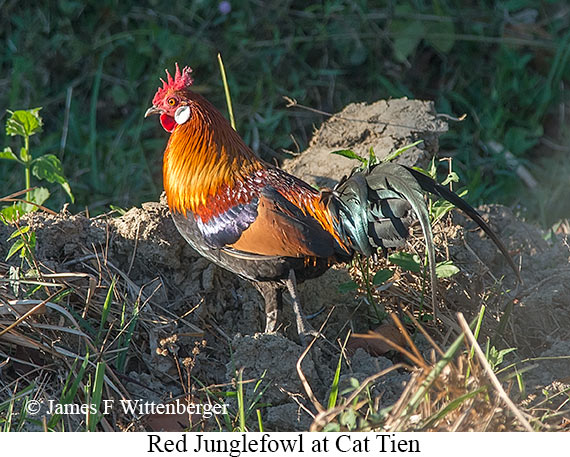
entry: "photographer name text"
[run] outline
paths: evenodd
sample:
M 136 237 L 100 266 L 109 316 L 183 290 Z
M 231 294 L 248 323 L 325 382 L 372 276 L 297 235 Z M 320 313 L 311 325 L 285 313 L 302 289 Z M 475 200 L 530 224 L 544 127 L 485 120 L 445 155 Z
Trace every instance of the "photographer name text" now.
M 121 409 L 123 413 L 137 416 L 141 416 L 154 414 L 163 415 L 173 415 L 186 414 L 199 415 L 207 419 L 214 415 L 227 414 L 227 405 L 223 404 L 212 404 L 188 403 L 181 401 L 177 401 L 170 403 L 159 403 L 151 401 L 123 399 L 117 401 L 110 399 L 103 399 L 98 409 L 96 404 L 73 404 L 75 403 L 63 404 L 53 400 L 47 400 L 47 414 L 71 415 L 76 414 L 96 414 L 100 412 L 104 415 L 111 413 L 117 406 Z

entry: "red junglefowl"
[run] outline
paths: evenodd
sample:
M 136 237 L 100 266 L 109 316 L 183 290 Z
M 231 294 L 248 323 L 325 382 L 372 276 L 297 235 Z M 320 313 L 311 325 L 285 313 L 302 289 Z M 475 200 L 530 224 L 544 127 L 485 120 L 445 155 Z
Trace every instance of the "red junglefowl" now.
M 408 227 L 418 218 L 426 240 L 433 292 L 435 289 L 435 265 L 432 235 L 423 191 L 431 192 L 453 203 L 467 214 L 487 233 L 507 259 L 514 272 L 518 272 L 505 247 L 473 208 L 455 194 L 416 170 L 392 163 L 382 163 L 367 170 L 355 172 L 332 189 L 317 190 L 301 180 L 259 159 L 216 108 L 202 96 L 189 90 L 193 82 L 189 66 L 181 70 L 177 64 L 174 78 L 167 72 L 167 79 L 157 91 L 144 117 L 158 113 L 162 127 L 171 134 L 164 155 L 163 171 L 164 185 L 171 214 L 180 233 L 197 252 L 216 264 L 252 282 L 265 299 L 266 332 L 275 331 L 283 290 L 287 288 L 292 298 L 299 336 L 303 339 L 309 332 L 302 314 L 296 288 L 296 282 L 321 276 L 333 263 L 350 261 L 356 252 L 370 257 L 379 248 L 385 250 L 402 246 L 408 235 Z

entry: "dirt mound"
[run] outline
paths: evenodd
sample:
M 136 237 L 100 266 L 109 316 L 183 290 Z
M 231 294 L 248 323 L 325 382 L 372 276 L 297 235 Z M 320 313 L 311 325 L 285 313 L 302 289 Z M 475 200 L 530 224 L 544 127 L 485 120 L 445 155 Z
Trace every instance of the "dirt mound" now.
M 515 304 L 512 316 L 512 344 L 521 350 L 523 354 L 532 357 L 539 356 L 542 351 L 551 346 L 554 338 L 561 338 L 567 340 L 570 335 L 570 252 L 567 236 L 555 236 L 547 242 L 544 238 L 547 234 L 536 227 L 522 222 L 507 208 L 500 206 L 486 206 L 479 209 L 491 223 L 492 227 L 505 242 L 515 261 L 521 265 L 521 276 L 524 284 L 517 285 L 513 274 L 502 257 L 479 232 L 471 232 L 470 226 L 461 215 L 456 215 L 454 219 L 460 225 L 463 239 L 462 243 L 453 243 L 451 249 L 452 255 L 462 268 L 463 275 L 467 274 L 473 282 L 479 281 L 483 287 L 491 288 L 492 284 L 501 282 L 505 290 L 505 296 Z M 495 311 L 499 314 L 502 310 L 499 306 Z
M 36 259 L 44 273 L 82 272 L 93 282 L 93 297 L 107 292 L 111 277 L 120 278 L 122 290 L 114 298 L 112 312 L 119 316 L 126 297 L 140 305 L 139 327 L 133 339 L 134 356 L 128 359 L 123 383 L 128 394 L 136 398 L 163 399 L 183 394 L 186 388 L 180 380 L 180 360 L 204 386 L 216 386 L 223 390 L 235 390 L 236 372 L 243 368 L 243 380 L 251 380 L 244 391 L 251 402 L 262 389 L 261 402 L 265 404 L 264 421 L 267 430 L 306 430 L 314 412 L 294 365 L 303 350 L 298 344 L 294 325 L 284 325 L 277 334 L 260 334 L 264 321 L 262 299 L 250 284 L 200 258 L 177 233 L 164 201 L 143 204 L 120 217 L 109 215 L 90 219 L 81 215 L 33 213 L 20 222 L 29 225 L 37 237 Z M 532 363 L 540 366 L 526 375 L 527 388 L 543 387 L 556 382 L 567 383 L 570 376 L 570 360 L 560 357 L 570 355 L 570 251 L 567 237 L 554 234 L 547 242 L 542 231 L 517 219 L 508 209 L 498 206 L 481 207 L 482 213 L 522 267 L 523 285 L 517 285 L 514 276 L 490 240 L 458 213 L 437 227 L 435 234 L 439 245 L 448 247 L 450 257 L 462 272 L 441 284 L 441 316 L 453 331 L 454 312 L 460 310 L 470 317 L 475 316 L 484 302 L 488 308 L 483 335 L 491 337 L 496 345 L 518 348 L 515 357 L 549 357 Z M 329 155 L 331 150 L 349 147 L 365 156 L 372 145 L 379 157 L 420 138 L 425 141 L 401 157 L 408 165 L 430 158 L 437 150 L 439 133 L 446 131 L 446 124 L 435 117 L 432 103 L 404 100 L 349 105 L 320 128 L 307 151 L 284 165 L 287 170 L 317 185 L 330 185 L 353 168 L 354 163 L 340 156 Z M 324 333 L 331 342 L 344 339 L 348 328 L 359 333 L 375 327 L 365 296 L 343 286 L 353 281 L 355 272 L 342 265 L 299 287 L 305 313 L 315 315 L 310 322 L 316 329 L 326 322 Z M 301 367 L 317 398 L 325 404 L 339 356 L 331 346 L 324 343 L 309 353 Z M 393 364 L 387 357 L 372 357 L 360 348 L 341 372 L 340 385 L 342 389 L 357 385 L 369 376 Z M 371 391 L 389 405 L 397 399 L 410 375 L 406 372 L 396 371 L 374 383 Z M 377 294 L 381 306 L 389 307 L 404 300 L 409 274 L 402 271 L 387 289 Z M 0 254 L 4 259 L 12 241 L 6 241 L 14 228 L 0 225 Z M 17 266 L 17 259 L 1 267 L 5 278 Z M 293 322 L 290 306 L 285 305 L 282 322 Z M 6 354 L 14 351 L 14 342 L 0 340 Z M 195 385 L 190 390 L 197 395 L 205 390 Z M 78 295 L 77 300 L 89 301 L 89 296 Z M 5 288 L 0 298 L 12 293 Z M 510 312 L 506 324 L 501 318 Z M 446 344 L 443 334 L 437 342 Z M 447 255 L 441 247 L 439 257 Z
M 436 116 L 433 102 L 403 99 L 381 100 L 371 104 L 359 103 L 350 104 L 323 124 L 314 135 L 307 150 L 295 158 L 285 162 L 283 168 L 290 173 L 318 187 L 333 187 L 343 176 L 348 175 L 355 166 L 355 161 L 339 156 L 331 155 L 331 151 L 346 149 L 352 150 L 363 157 L 367 157 L 371 147 L 379 160 L 402 147 L 409 145 L 419 140 L 423 142 L 411 148 L 398 158 L 397 162 L 410 166 L 427 163 L 439 148 L 439 136 L 447 131 L 447 124 Z

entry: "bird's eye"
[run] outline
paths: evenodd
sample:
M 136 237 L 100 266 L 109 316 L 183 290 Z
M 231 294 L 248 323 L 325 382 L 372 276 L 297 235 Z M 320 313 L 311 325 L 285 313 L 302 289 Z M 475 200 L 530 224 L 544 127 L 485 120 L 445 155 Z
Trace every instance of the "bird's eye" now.
M 167 101 L 170 106 L 174 106 L 178 103 L 177 102 L 175 98 L 169 98 L 168 101 Z

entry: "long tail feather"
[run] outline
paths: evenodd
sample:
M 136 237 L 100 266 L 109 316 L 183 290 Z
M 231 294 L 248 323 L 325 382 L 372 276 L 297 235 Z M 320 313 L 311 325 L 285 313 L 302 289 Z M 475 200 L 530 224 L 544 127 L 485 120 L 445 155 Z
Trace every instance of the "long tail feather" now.
M 408 202 L 420 223 L 426 243 L 426 248 L 428 256 L 430 278 L 432 285 L 432 300 L 434 312 L 436 308 L 436 286 L 435 255 L 433 239 L 427 208 L 424 200 L 422 188 L 412 174 L 405 168 L 399 165 L 390 163 L 383 163 L 374 167 L 369 173 L 357 172 L 338 186 L 336 190 L 343 205 L 340 210 L 344 215 L 342 222 L 342 228 L 353 249 L 366 255 L 370 254 L 380 247 L 386 250 L 386 240 L 392 243 L 391 247 L 401 244 L 407 236 L 407 226 L 409 222 L 402 222 L 399 215 L 394 214 L 390 206 L 382 205 L 389 200 L 404 200 Z M 403 234 L 398 225 L 406 226 Z
M 516 275 L 519 282 L 522 282 L 519 271 L 506 247 L 476 210 L 463 199 L 445 187 L 439 184 L 429 177 L 418 171 L 408 167 L 405 167 L 413 176 L 423 190 L 439 196 L 450 202 L 460 209 L 474 221 L 490 238 L 505 257 L 509 265 Z
M 380 191 L 383 189 L 390 189 L 402 195 L 410 204 L 420 223 L 425 240 L 429 266 L 430 280 L 432 285 L 431 294 L 434 317 L 436 312 L 436 292 L 437 286 L 435 252 L 433 237 L 429 216 L 423 194 L 422 189 L 414 179 L 410 179 L 411 177 L 405 168 L 398 165 L 387 162 L 375 167 L 367 177 L 367 182 L 371 190 L 376 191 Z
M 411 168 L 388 162 L 379 164 L 366 172 L 361 171 L 353 173 L 349 178 L 341 182 L 335 190 L 338 204 L 329 206 L 337 223 L 338 232 L 352 249 L 368 257 L 379 248 L 386 249 L 402 246 L 408 234 L 408 228 L 413 219 L 412 210 L 420 223 L 426 244 L 432 290 L 432 300 L 434 312 L 436 308 L 436 287 L 437 283 L 434 242 L 428 210 L 424 198 L 424 192 L 428 192 L 443 198 L 456 206 L 481 227 L 502 253 L 520 281 L 520 275 L 506 247 L 474 208 L 456 194 L 422 173 Z

